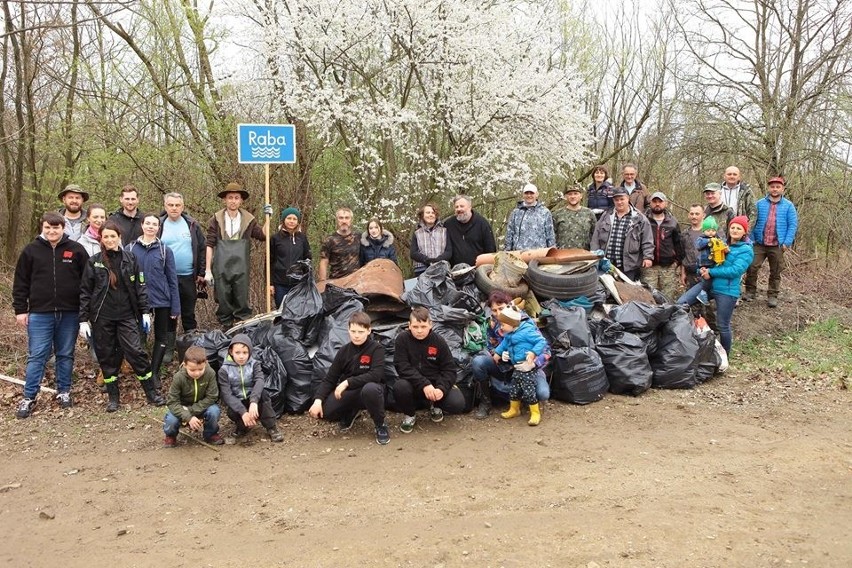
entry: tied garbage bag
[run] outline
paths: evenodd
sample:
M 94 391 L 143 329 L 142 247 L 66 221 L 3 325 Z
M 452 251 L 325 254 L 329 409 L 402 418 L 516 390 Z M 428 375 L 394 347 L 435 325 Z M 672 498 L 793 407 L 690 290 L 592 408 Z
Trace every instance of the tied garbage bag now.
M 558 300 L 551 300 L 544 303 L 542 307 L 548 309 L 551 315 L 547 319 L 545 330 L 546 337 L 551 345 L 555 345 L 557 341 L 568 341 L 570 346 L 577 347 L 594 347 L 594 342 L 589 328 L 586 310 L 582 307 L 564 307 Z
M 609 313 L 609 317 L 623 326 L 626 331 L 636 334 L 646 345 L 648 353 L 653 353 L 657 347 L 657 331 L 660 326 L 669 321 L 671 316 L 678 308 L 674 305 L 657 305 L 640 302 L 629 302 L 623 305 L 614 307 Z
M 204 332 L 196 329 L 181 335 L 176 338 L 176 345 L 178 361 L 183 361 L 187 349 L 197 343 L 204 334 Z
M 588 404 L 601 400 L 607 392 L 609 385 L 603 364 L 599 355 L 594 349 L 587 347 L 570 347 L 566 349 L 554 346 L 554 355 L 551 361 L 553 372 L 551 383 L 551 395 L 554 399 L 575 404 L 583 405 Z
M 410 306 L 423 306 L 429 308 L 441 306 L 451 306 L 458 301 L 462 293 L 458 291 L 451 277 L 449 263 L 445 261 L 440 261 L 429 266 L 417 279 L 414 288 L 405 292 L 402 297 L 403 301 Z
M 621 394 L 637 396 L 651 388 L 653 374 L 648 357 L 645 343 L 636 335 L 627 331 L 618 323 L 608 320 L 599 320 L 590 323 L 596 350 L 600 356 L 609 382 L 609 391 L 615 394 Z
M 443 338 L 447 343 L 458 366 L 457 377 L 457 383 L 463 384 L 472 382 L 471 368 L 472 354 L 464 349 L 464 336 L 466 328 L 473 318 L 473 314 L 463 309 L 444 306 L 439 306 L 430 309 L 430 316 L 433 322 L 432 331 Z
M 272 407 L 275 413 L 276 417 L 280 417 L 285 412 L 286 406 L 286 394 L 287 372 L 281 360 L 272 348 L 265 346 L 253 349 L 252 356 L 259 361 L 263 370 L 265 381 L 264 389 L 270 396 Z
M 698 345 L 698 350 L 695 361 L 695 378 L 698 383 L 702 383 L 708 381 L 715 375 L 717 368 L 717 361 L 715 345 L 716 343 L 715 335 L 709 327 L 705 326 L 702 330 L 697 328 L 693 331 L 693 335 Z
M 316 392 L 320 384 L 327 374 L 338 351 L 350 341 L 349 334 L 349 318 L 356 312 L 364 310 L 364 304 L 353 297 L 351 297 L 342 304 L 338 304 L 334 312 L 325 317 L 320 328 L 320 342 L 319 347 L 313 358 L 313 366 L 312 393 Z
M 200 346 L 204 348 L 208 362 L 213 370 L 217 372 L 221 366 L 227 353 L 228 348 L 231 338 L 226 335 L 223 331 L 216 329 L 211 331 L 203 332 L 194 331 L 180 336 L 176 341 L 178 352 L 179 360 L 182 361 L 186 351 L 190 346 Z
M 300 413 L 305 411 L 312 401 L 313 392 L 311 383 L 313 374 L 313 364 L 305 348 L 298 340 L 285 334 L 280 326 L 274 326 L 267 337 L 267 344 L 278 356 L 286 372 L 287 380 L 284 386 L 284 395 L 285 399 L 284 410 L 289 413 Z
M 668 321 L 659 328 L 658 344 L 657 349 L 650 354 L 649 358 L 653 372 L 652 387 L 657 388 L 680 389 L 689 389 L 694 387 L 697 383 L 694 364 L 698 353 L 698 344 L 693 334 L 694 325 L 692 315 L 679 306 Z
M 287 275 L 300 281 L 284 296 L 281 307 L 281 327 L 285 335 L 301 342 L 306 345 L 311 345 L 317 342 L 323 314 L 323 299 L 316 286 L 309 261 L 298 261 Z

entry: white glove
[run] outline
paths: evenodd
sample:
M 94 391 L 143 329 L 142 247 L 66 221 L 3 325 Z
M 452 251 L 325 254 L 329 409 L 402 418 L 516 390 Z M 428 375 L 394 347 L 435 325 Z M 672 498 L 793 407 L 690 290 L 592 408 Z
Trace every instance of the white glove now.
M 144 333 L 147 334 L 149 333 L 151 326 L 151 315 L 147 313 L 146 313 L 142 315 L 142 328 Z
M 265 204 L 263 207 L 263 212 L 265 216 L 271 217 L 273 214 L 273 206 L 270 204 Z
M 88 341 L 91 337 L 91 328 L 89 322 L 79 322 L 79 336 L 84 339 Z
M 208 286 L 213 286 L 214 282 L 213 274 L 211 270 L 206 270 L 205 273 L 204 279 Z
M 504 351 L 501 356 L 502 361 L 505 362 L 510 362 L 510 355 L 508 351 Z
M 524 360 L 523 362 L 518 363 L 514 365 L 514 369 L 523 372 L 527 372 L 532 371 L 535 367 L 535 363 Z

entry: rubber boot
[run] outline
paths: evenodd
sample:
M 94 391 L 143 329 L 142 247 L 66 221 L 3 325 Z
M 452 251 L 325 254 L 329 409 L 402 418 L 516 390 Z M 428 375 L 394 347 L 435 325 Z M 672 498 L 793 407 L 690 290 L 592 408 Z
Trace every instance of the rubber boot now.
M 165 338 L 165 346 L 164 355 L 162 359 L 162 364 L 170 364 L 173 360 L 174 353 L 176 344 L 176 332 L 167 332 Z
M 120 406 L 119 387 L 116 379 L 114 377 L 113 380 L 105 383 L 105 385 L 108 395 L 108 403 L 105 411 L 109 413 L 119 410 Z
M 540 425 L 541 417 L 540 408 L 539 403 L 529 405 L 530 413 L 530 418 L 527 425 L 534 426 Z
M 510 403 L 509 409 L 501 414 L 501 417 L 505 419 L 509 419 L 517 417 L 521 415 L 521 400 L 511 400 Z
M 478 419 L 486 419 L 489 415 L 492 407 L 492 403 L 490 393 L 490 385 L 486 382 L 481 386 L 480 393 L 480 400 L 475 417 Z
M 140 380 L 148 403 L 155 406 L 163 406 L 167 403 L 159 391 L 160 390 L 155 389 L 152 380 L 150 379 Z
M 156 343 L 152 351 L 151 362 L 152 375 L 150 379 L 153 385 L 155 390 L 159 392 L 161 389 L 161 384 L 160 377 L 161 367 L 164 362 L 164 356 L 167 348 L 165 343 Z

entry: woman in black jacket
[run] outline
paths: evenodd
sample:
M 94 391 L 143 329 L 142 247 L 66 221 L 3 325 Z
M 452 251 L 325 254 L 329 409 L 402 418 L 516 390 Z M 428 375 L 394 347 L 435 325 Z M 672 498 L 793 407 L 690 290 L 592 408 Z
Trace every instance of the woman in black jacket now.
M 130 364 L 142 385 L 149 403 L 158 406 L 163 406 L 165 401 L 150 379 L 152 375 L 150 361 L 142 346 L 139 326 L 147 333 L 151 326 L 151 320 L 144 277 L 133 254 L 122 249 L 121 228 L 113 221 L 109 221 L 101 228 L 101 251 L 89 259 L 81 283 L 80 310 L 80 333 L 86 338 L 93 334 L 97 356 L 102 370 L 109 398 L 107 412 L 117 411 L 120 404 L 119 397 L 118 376 L 123 356 Z
M 271 274 L 272 288 L 269 293 L 274 294 L 275 306 L 280 307 L 285 295 L 298 282 L 290 279 L 287 275 L 293 265 L 299 261 L 312 259 L 310 247 L 306 236 L 301 230 L 301 213 L 299 209 L 291 206 L 282 210 L 280 218 L 281 222 L 279 229 L 270 239 L 270 256 L 272 264 Z
M 394 237 L 389 231 L 384 230 L 379 220 L 373 217 L 368 223 L 368 229 L 361 236 L 360 261 L 361 267 L 373 260 L 380 259 L 388 259 L 398 264 L 397 254 L 394 244 Z

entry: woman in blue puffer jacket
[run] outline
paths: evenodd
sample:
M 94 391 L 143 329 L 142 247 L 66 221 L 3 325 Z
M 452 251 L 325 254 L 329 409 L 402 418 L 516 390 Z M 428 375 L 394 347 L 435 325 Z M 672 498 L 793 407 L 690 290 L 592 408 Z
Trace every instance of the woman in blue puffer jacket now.
M 720 337 L 720 343 L 729 355 L 732 347 L 732 329 L 731 325 L 732 315 L 741 291 L 741 279 L 751 264 L 754 257 L 753 244 L 747 239 L 748 221 L 747 216 L 737 216 L 730 221 L 728 231 L 728 245 L 730 249 L 723 263 L 713 267 L 701 267 L 699 274 L 704 280 L 712 280 L 710 295 L 716 300 L 716 316 Z M 702 288 L 700 281 L 677 300 L 678 304 L 693 305 Z

